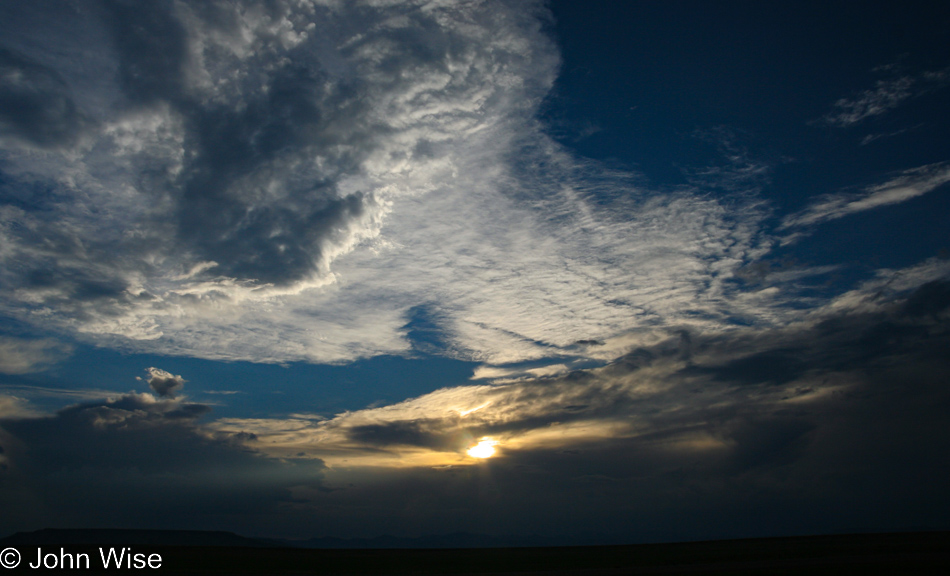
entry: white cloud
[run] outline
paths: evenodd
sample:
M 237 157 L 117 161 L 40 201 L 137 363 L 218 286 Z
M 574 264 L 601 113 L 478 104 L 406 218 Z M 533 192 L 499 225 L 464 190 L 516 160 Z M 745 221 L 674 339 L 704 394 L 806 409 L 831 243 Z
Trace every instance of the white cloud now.
M 176 392 L 182 389 L 187 381 L 179 375 L 174 375 L 166 371 L 153 367 L 151 367 L 146 370 L 149 374 L 148 385 L 155 393 L 164 398 L 173 398 Z
M 138 106 L 113 105 L 84 136 L 83 144 L 65 153 L 29 154 L 8 148 L 8 171 L 24 188 L 38 182 L 57 191 L 56 200 L 28 197 L 27 202 L 49 202 L 45 212 L 7 207 L 2 215 L 6 292 L 0 305 L 7 313 L 41 325 L 76 332 L 99 344 L 154 352 L 261 361 L 337 361 L 409 350 L 404 328 L 409 310 L 422 306 L 438 314 L 448 353 L 498 363 L 578 353 L 577 341 L 611 338 L 632 328 L 732 315 L 726 283 L 733 269 L 762 251 L 756 224 L 761 215 L 754 205 L 728 207 L 685 190 L 653 195 L 630 186 L 627 175 L 601 177 L 594 191 L 587 176 L 601 168 L 579 165 L 542 134 L 532 115 L 555 78 L 559 58 L 551 40 L 541 32 L 538 5 L 483 4 L 292 7 L 288 4 L 269 15 L 217 6 L 206 10 L 186 5 L 153 17 L 180 29 L 185 47 L 165 47 L 181 60 L 153 60 L 141 40 L 116 31 L 115 76 L 79 85 L 78 91 L 117 90 Z M 157 78 L 128 76 L 149 65 L 167 84 L 142 93 Z M 305 101 L 282 93 L 283 85 L 310 90 Z M 270 129 L 291 130 L 269 148 Z
M 69 356 L 72 351 L 71 347 L 51 339 L 37 339 L 29 340 L 4 336 L 0 336 L 0 373 L 7 374 L 25 374 L 42 370 L 50 364 L 57 362 Z
M 906 201 L 927 193 L 950 181 L 950 165 L 943 163 L 936 163 L 904 171 L 898 176 L 884 183 L 866 188 L 864 192 L 859 194 L 840 193 L 824 196 L 803 210 L 785 217 L 780 229 L 808 226 L 843 217 L 859 212 Z
M 336 362 L 411 351 L 411 312 L 424 309 L 439 335 L 439 353 L 498 365 L 544 359 L 562 363 L 574 357 L 612 360 L 656 328 L 702 327 L 720 332 L 750 322 L 765 326 L 793 319 L 798 276 L 774 277 L 772 286 L 748 292 L 737 280 L 742 269 L 768 253 L 773 240 L 762 230 L 767 208 L 750 194 L 768 180 L 768 167 L 726 141 L 728 167 L 695 173 L 693 188 L 648 190 L 637 177 L 574 158 L 546 135 L 534 116 L 557 73 L 559 58 L 553 41 L 543 31 L 543 4 L 497 2 L 276 4 L 269 13 L 230 5 L 178 3 L 173 11 L 151 4 L 148 14 L 114 14 L 99 22 L 91 14 L 77 21 L 76 43 L 90 35 L 110 36 L 115 49 L 96 52 L 112 72 L 96 78 L 68 76 L 72 101 L 89 119 L 66 150 L 7 143 L 4 169 L 23 202 L 0 209 L 1 312 L 46 329 L 64 330 L 96 344 L 127 350 L 263 362 Z M 53 71 L 72 64 L 13 34 L 12 49 Z M 155 36 L 129 35 L 126 18 L 176 31 Z M 36 38 L 48 33 L 33 23 Z

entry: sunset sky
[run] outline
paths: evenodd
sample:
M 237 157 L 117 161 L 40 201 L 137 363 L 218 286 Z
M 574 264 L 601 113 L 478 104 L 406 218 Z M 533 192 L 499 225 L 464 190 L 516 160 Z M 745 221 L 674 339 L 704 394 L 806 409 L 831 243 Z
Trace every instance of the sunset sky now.
M 632 542 L 950 528 L 950 27 L 949 3 L 447 0 L 108 1 L 0 2 L 0 535 L 49 527 L 210 529 L 286 538 L 412 536 L 465 532 Z

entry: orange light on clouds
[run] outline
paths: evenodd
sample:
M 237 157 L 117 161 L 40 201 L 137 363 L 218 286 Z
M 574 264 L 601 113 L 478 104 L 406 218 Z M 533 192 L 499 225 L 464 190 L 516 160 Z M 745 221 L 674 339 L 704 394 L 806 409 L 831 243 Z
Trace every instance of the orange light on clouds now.
M 472 457 L 482 459 L 492 457 L 496 451 L 495 446 L 499 442 L 488 437 L 486 437 L 481 439 L 478 443 L 468 449 L 467 454 Z

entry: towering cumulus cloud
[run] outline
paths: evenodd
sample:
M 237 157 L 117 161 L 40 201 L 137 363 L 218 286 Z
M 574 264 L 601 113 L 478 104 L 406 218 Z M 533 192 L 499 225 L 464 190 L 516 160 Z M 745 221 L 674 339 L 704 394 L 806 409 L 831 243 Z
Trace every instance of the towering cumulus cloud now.
M 166 371 L 152 367 L 147 370 L 150 376 L 147 382 L 150 388 L 161 397 L 165 397 L 169 398 L 174 397 L 176 391 L 181 390 L 186 382 L 180 375 L 174 375 Z

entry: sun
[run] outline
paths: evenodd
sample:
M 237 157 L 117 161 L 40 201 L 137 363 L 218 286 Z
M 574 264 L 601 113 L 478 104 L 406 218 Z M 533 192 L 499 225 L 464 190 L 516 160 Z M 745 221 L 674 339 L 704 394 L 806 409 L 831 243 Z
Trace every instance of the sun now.
M 482 459 L 491 457 L 495 454 L 496 450 L 494 446 L 499 442 L 489 437 L 481 438 L 478 443 L 468 449 L 467 454 L 472 457 Z

